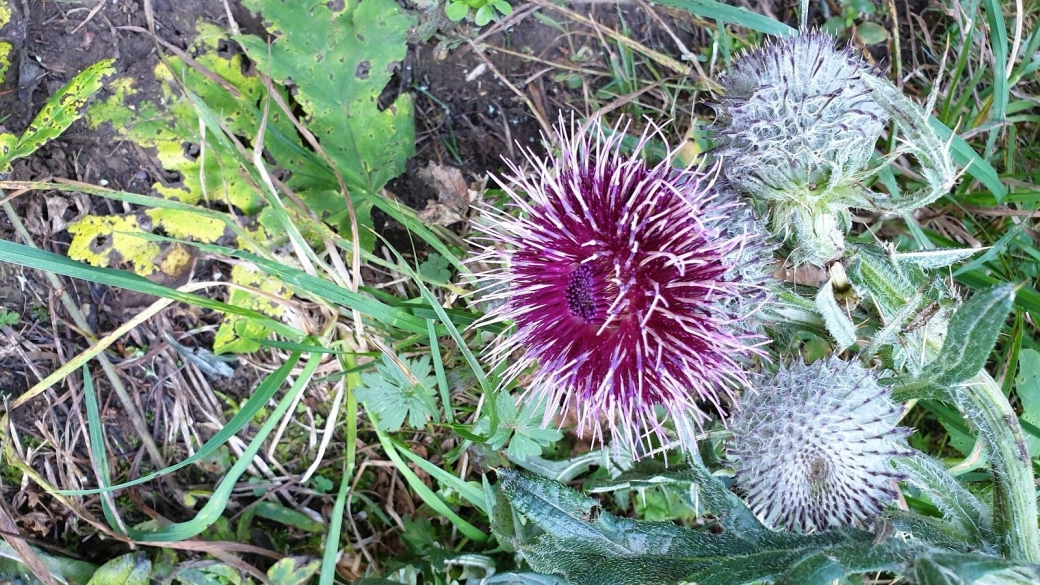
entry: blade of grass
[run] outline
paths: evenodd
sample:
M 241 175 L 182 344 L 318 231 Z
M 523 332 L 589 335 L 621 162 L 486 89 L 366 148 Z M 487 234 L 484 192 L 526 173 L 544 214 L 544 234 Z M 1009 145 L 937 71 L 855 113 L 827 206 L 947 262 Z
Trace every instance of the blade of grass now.
M 1003 202 L 1007 192 L 1007 188 L 1001 181 L 995 169 L 975 152 L 961 137 L 953 134 L 952 130 L 935 118 L 931 116 L 929 123 L 932 129 L 937 132 L 940 138 L 945 141 L 951 142 L 953 159 L 956 163 L 966 169 L 967 174 L 971 176 L 987 187 L 996 199 L 999 204 Z
M 446 420 L 449 424 L 454 423 L 453 412 L 450 400 L 450 390 L 446 378 L 436 334 L 434 321 L 431 319 L 427 319 L 428 333 L 430 341 L 430 346 L 431 360 L 433 364 L 438 387 L 441 398 Z
M 214 491 L 206 504 L 192 520 L 172 524 L 156 531 L 135 529 L 130 529 L 129 535 L 136 540 L 146 540 L 156 542 L 179 541 L 194 537 L 203 532 L 221 516 L 239 479 L 253 463 L 254 458 L 261 448 L 265 440 L 276 427 L 294 401 L 295 397 L 306 388 L 320 363 L 320 359 L 311 356 L 289 391 L 285 394 L 236 462 Z
M 368 416 L 372 421 L 375 432 L 387 456 L 393 463 L 415 493 L 428 505 L 435 511 L 448 519 L 467 537 L 476 542 L 482 543 L 487 541 L 487 535 L 454 512 L 441 498 L 428 487 L 423 482 L 408 466 L 401 458 L 390 437 L 379 428 L 377 415 L 369 411 Z
M 989 100 L 992 105 L 989 114 L 990 119 L 1003 124 L 1006 120 L 1006 112 L 1009 100 L 1009 89 L 1008 76 L 1011 72 L 1008 66 L 1008 41 L 1006 27 L 1000 2 L 996 0 L 984 0 L 984 8 L 989 30 L 990 46 L 994 62 L 991 70 L 993 79 Z M 991 157 L 996 149 L 998 139 L 1001 133 L 1001 127 L 989 131 L 985 151 L 986 158 Z
M 210 455 L 248 424 L 273 396 L 287 378 L 301 357 L 301 352 L 294 352 L 279 368 L 267 376 L 241 408 L 226 425 L 191 456 L 178 463 L 134 480 L 105 488 L 86 490 L 59 490 L 55 493 L 64 496 L 79 496 L 99 494 L 138 485 L 180 469 Z
M 355 292 L 319 277 L 308 274 L 298 269 L 269 260 L 252 253 L 223 246 L 193 242 L 181 242 L 207 252 L 232 257 L 251 262 L 267 275 L 276 278 L 286 285 L 295 289 L 306 296 L 319 298 L 330 303 L 353 309 L 389 327 L 425 335 L 427 330 L 425 321 L 405 311 L 390 306 L 374 298 Z M 178 241 L 163 236 L 144 234 L 143 239 L 159 241 Z
M 98 484 L 103 490 L 111 485 L 106 446 L 105 446 L 103 425 L 101 421 L 98 402 L 89 368 L 84 364 L 82 368 L 83 378 L 84 399 L 86 408 L 90 454 L 97 474 Z M 114 501 L 110 492 L 101 493 L 102 511 L 111 528 L 118 534 L 125 536 L 127 531 L 121 519 L 117 514 Z
M 339 547 L 339 542 L 344 518 L 349 487 L 353 478 L 356 460 L 357 430 L 358 411 L 354 390 L 360 383 L 360 377 L 357 371 L 357 366 L 353 356 L 347 355 L 343 357 L 343 367 L 348 372 L 346 384 L 347 399 L 346 418 L 347 427 L 346 440 L 346 454 L 341 481 L 334 506 L 323 553 L 323 561 L 318 585 L 333 585 L 336 575 L 335 570 Z
M 178 301 L 217 311 L 239 315 L 253 319 L 279 334 L 290 339 L 301 339 L 306 335 L 302 332 L 257 311 L 231 305 L 157 284 L 145 278 L 127 271 L 96 267 L 69 259 L 63 256 L 12 242 L 0 240 L 0 261 L 1 261 L 88 281 Z
M 486 514 L 488 513 L 486 500 L 481 489 L 474 486 L 412 452 L 399 442 L 392 442 L 399 452 L 442 483 L 455 490 L 462 497 Z
M 711 0 L 656 0 L 657 4 L 680 9 L 703 18 L 716 20 L 724 23 L 736 25 L 763 33 L 778 36 L 790 36 L 796 34 L 796 30 L 786 24 L 743 8 L 731 6 Z
M 419 289 L 422 296 L 437 315 L 459 348 L 477 380 L 485 397 L 484 404 L 488 411 L 489 421 L 489 430 L 487 436 L 482 438 L 481 441 L 486 441 L 497 432 L 499 420 L 495 404 L 497 391 L 489 382 L 487 376 L 474 355 L 438 300 L 419 278 L 416 271 L 411 269 L 400 254 L 388 243 L 384 241 L 391 252 L 398 261 L 398 270 L 413 280 Z
M 124 335 L 163 310 L 175 301 L 168 299 L 159 299 L 112 332 L 97 341 L 90 347 L 70 359 L 64 364 L 9 404 L 10 409 L 18 408 L 64 379 L 75 370 L 85 366 L 85 364 L 116 342 Z

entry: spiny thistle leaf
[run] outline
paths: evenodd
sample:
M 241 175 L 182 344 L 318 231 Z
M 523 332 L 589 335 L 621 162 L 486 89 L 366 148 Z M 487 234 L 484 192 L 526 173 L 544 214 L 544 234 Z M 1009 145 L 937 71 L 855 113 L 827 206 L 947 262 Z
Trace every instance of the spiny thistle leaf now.
M 1004 321 L 1013 306 L 1016 288 L 1009 284 L 977 292 L 954 313 L 950 321 L 948 332 L 939 357 L 927 365 L 921 376 L 943 386 L 949 386 L 965 382 L 981 371 L 1003 327 Z
M 905 475 L 905 481 L 921 490 L 943 513 L 944 520 L 963 538 L 982 550 L 997 553 L 1000 547 L 995 544 L 992 517 L 988 509 L 972 494 L 952 476 L 948 473 L 941 463 L 918 453 L 908 457 L 895 459 L 895 467 Z
M 666 469 L 655 460 L 644 460 L 637 463 L 632 470 L 624 472 L 616 478 L 593 489 L 591 493 L 596 493 L 626 489 L 634 489 L 665 485 L 687 492 L 697 501 L 699 509 L 709 510 L 722 529 L 734 531 L 749 541 L 755 539 L 759 533 L 764 533 L 769 531 L 740 499 L 723 484 L 721 480 L 710 472 L 702 465 L 692 462 L 688 465 Z
M 1035 565 L 1026 565 L 997 557 L 993 557 L 952 553 L 938 553 L 933 555 L 916 559 L 907 575 L 920 585 L 967 585 L 975 583 L 989 585 L 1030 585 L 1040 582 L 1040 568 Z
M 892 255 L 895 261 L 901 263 L 911 263 L 923 269 L 930 269 L 943 268 L 964 260 L 981 251 L 980 249 L 968 248 L 966 249 L 938 249 L 896 253 Z
M 835 579 L 852 574 L 880 571 L 911 574 L 919 564 L 956 571 L 963 567 L 975 579 L 990 574 L 1034 574 L 1038 568 L 984 555 L 957 555 L 941 552 L 918 540 L 901 537 L 879 538 L 863 530 L 831 531 L 806 535 L 763 530 L 759 538 L 749 542 L 740 531 L 724 529 L 720 532 L 691 530 L 668 522 L 638 522 L 599 511 L 597 502 L 553 481 L 521 472 L 499 469 L 499 489 L 517 509 L 547 533 L 517 544 L 519 553 L 540 573 L 563 575 L 572 585 L 661 585 L 687 583 L 702 585 L 737 585 L 766 582 L 806 585 L 827 585 Z
M 917 158 L 921 166 L 919 171 L 925 180 L 925 187 L 911 194 L 896 194 L 888 201 L 876 203 L 879 208 L 902 212 L 907 212 L 928 205 L 949 192 L 959 177 L 958 170 L 953 161 L 949 144 L 940 138 L 933 128 L 927 111 L 909 99 L 887 79 L 864 77 L 863 82 L 875 95 L 877 101 L 893 119 L 903 135 L 903 149 Z

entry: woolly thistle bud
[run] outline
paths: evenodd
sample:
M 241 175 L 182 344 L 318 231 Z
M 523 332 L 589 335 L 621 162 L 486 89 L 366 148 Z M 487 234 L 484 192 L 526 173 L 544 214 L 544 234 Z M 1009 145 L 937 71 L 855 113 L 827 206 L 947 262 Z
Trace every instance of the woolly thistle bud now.
M 771 255 L 757 222 L 735 192 L 716 185 L 714 174 L 673 168 L 668 160 L 653 165 L 622 150 L 623 131 L 567 130 L 560 125 L 556 138 L 559 154 L 544 160 L 526 152 L 534 172 L 528 176 L 511 163 L 513 174 L 500 181 L 514 209 L 483 208 L 474 243 L 483 252 L 471 261 L 487 299 L 504 301 L 490 311 L 483 322 L 511 321 L 515 324 L 489 354 L 494 365 L 510 362 L 503 377 L 513 380 L 537 364 L 528 386 L 529 400 L 547 399 L 547 418 L 561 409 L 575 408 L 579 431 L 592 430 L 594 443 L 603 439 L 600 422 L 615 432 L 616 439 L 636 454 L 655 434 L 662 444 L 668 438 L 657 411 L 659 407 L 673 423 L 683 445 L 694 445 L 694 435 L 712 411 L 722 411 L 737 387 L 746 383 L 745 365 L 765 341 L 747 317 L 762 303 Z M 635 148 L 638 153 L 658 130 L 652 126 Z
M 902 478 L 891 465 L 892 458 L 911 454 L 905 440 L 910 430 L 895 426 L 901 408 L 889 398 L 889 390 L 878 385 L 873 373 L 856 363 L 844 362 L 834 357 L 808 365 L 797 363 L 753 381 L 753 390 L 745 395 L 741 409 L 732 422 L 733 439 L 726 454 L 736 471 L 735 484 L 745 495 L 751 509 L 768 524 L 806 532 L 844 526 L 865 525 L 879 514 L 884 505 L 898 495 L 891 482 Z
M 786 237 L 795 236 L 800 246 L 795 252 L 796 260 L 823 264 L 842 251 L 844 234 L 850 226 L 849 206 L 864 204 L 859 178 L 889 117 L 861 78 L 874 73 L 869 66 L 848 47 L 835 51 L 833 39 L 825 33 L 812 32 L 772 41 L 740 58 L 721 80 L 724 95 L 715 106 L 717 117 L 714 127 L 718 155 L 723 159 L 725 176 L 742 192 L 773 203 L 772 219 L 775 229 Z

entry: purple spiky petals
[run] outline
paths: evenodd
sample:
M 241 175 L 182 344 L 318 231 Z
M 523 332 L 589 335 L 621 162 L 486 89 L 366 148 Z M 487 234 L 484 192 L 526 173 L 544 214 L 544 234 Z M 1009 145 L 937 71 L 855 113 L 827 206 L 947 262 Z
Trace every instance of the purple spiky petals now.
M 472 263 L 486 269 L 477 275 L 488 300 L 500 301 L 483 322 L 516 322 L 490 354 L 493 363 L 508 362 L 505 379 L 515 379 L 537 363 L 528 387 L 529 399 L 547 400 L 547 417 L 567 408 L 577 412 L 579 433 L 591 429 L 594 442 L 603 442 L 601 421 L 635 453 L 655 435 L 663 445 L 668 436 L 655 409 L 662 408 L 684 445 L 693 445 L 695 433 L 711 412 L 723 412 L 736 387 L 745 381 L 743 367 L 764 341 L 745 318 L 761 298 L 768 254 L 751 255 L 761 270 L 748 270 L 748 247 L 760 246 L 761 236 L 742 203 L 714 184 L 713 174 L 675 169 L 666 161 L 653 165 L 622 152 L 623 132 L 597 129 L 585 134 L 572 126 L 568 134 L 560 124 L 555 135 L 559 154 L 546 159 L 525 153 L 534 173 L 527 175 L 511 163 L 512 175 L 500 181 L 513 209 L 484 208 L 475 244 L 483 250 Z M 648 131 L 634 151 L 640 152 L 652 135 Z

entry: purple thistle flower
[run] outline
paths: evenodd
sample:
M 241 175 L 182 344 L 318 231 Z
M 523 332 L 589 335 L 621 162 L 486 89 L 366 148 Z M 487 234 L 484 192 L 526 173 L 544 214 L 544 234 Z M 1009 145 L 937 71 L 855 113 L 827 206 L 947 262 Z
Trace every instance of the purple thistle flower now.
M 664 445 L 668 437 L 655 409 L 658 405 L 672 421 L 683 445 L 693 446 L 696 432 L 709 415 L 702 404 L 721 414 L 734 396 L 733 388 L 746 382 L 743 367 L 751 356 L 761 355 L 764 339 L 747 318 L 764 300 L 769 251 L 758 222 L 732 191 L 715 184 L 714 174 L 675 169 L 666 161 L 653 165 L 621 151 L 623 132 L 598 129 L 586 134 L 572 124 L 569 136 L 560 121 L 556 134 L 560 154 L 546 159 L 524 152 L 535 171 L 529 178 L 510 162 L 512 175 L 500 181 L 513 209 L 484 208 L 475 244 L 483 251 L 470 262 L 490 268 L 475 275 L 488 299 L 501 301 L 481 322 L 513 321 L 516 325 L 489 354 L 494 365 L 509 362 L 504 378 L 511 381 L 538 363 L 528 387 L 529 399 L 547 401 L 545 424 L 561 409 L 577 411 L 579 434 L 591 429 L 593 442 L 603 442 L 601 420 L 634 453 L 655 434 Z M 634 150 L 639 153 L 657 129 L 651 127 Z

